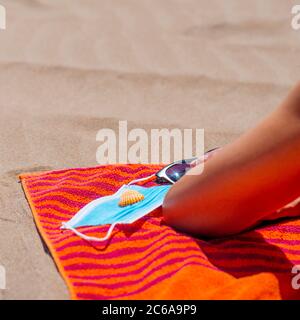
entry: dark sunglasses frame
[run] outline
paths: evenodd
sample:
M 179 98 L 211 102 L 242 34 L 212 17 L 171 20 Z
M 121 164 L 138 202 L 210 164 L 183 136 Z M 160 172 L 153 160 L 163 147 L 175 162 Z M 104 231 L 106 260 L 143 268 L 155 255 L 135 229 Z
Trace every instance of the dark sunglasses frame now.
M 167 170 L 169 169 L 176 165 L 181 164 L 185 164 L 187 165 L 186 168 L 189 168 L 189 164 L 190 164 L 196 160 L 197 160 L 197 156 L 193 158 L 176 161 L 166 166 L 155 174 L 156 178 L 156 182 L 160 184 L 165 183 L 169 183 L 173 184 L 181 178 L 181 177 L 177 180 L 176 181 L 174 180 L 169 176 L 168 177 Z M 214 151 L 219 148 L 213 148 L 205 153 L 205 155 L 209 154 L 210 152 Z

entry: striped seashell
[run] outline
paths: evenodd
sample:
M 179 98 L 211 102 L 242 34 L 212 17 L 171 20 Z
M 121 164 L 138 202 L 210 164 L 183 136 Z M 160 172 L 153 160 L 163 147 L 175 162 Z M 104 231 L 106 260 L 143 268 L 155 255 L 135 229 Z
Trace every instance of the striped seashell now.
M 144 199 L 144 195 L 139 192 L 135 190 L 127 190 L 120 196 L 119 206 L 124 207 L 130 205 L 131 205 L 138 202 L 143 200 Z

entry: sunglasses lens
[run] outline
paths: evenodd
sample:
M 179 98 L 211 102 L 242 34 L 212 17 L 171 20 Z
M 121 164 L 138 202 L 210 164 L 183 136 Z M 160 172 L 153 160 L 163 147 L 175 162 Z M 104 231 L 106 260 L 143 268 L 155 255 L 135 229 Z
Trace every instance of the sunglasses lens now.
M 179 180 L 181 177 L 185 175 L 187 171 L 191 168 L 190 164 L 186 163 L 178 163 L 180 164 L 175 164 L 166 170 L 166 174 L 168 177 L 170 179 L 175 182 Z

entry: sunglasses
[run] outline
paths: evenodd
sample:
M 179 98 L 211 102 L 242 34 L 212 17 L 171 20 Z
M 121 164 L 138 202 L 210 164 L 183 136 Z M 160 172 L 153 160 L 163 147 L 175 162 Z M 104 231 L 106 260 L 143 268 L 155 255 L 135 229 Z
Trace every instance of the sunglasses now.
M 176 182 L 186 174 L 189 170 L 195 166 L 195 161 L 199 158 L 193 157 L 195 158 L 186 159 L 174 162 L 168 165 L 159 171 L 155 174 L 156 178 L 156 182 L 160 184 L 166 183 L 170 183 L 173 184 Z M 218 149 L 219 148 L 215 148 L 210 150 L 205 153 L 203 158 L 206 159 L 209 155 L 209 154 Z

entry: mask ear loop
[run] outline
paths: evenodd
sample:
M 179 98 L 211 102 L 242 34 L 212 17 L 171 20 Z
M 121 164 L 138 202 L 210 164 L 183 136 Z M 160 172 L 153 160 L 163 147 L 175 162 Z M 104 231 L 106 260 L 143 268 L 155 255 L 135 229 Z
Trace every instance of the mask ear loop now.
M 128 186 L 133 184 L 139 182 L 145 181 L 151 179 L 155 177 L 155 174 L 152 174 L 152 175 L 142 178 L 136 179 L 131 181 L 127 184 Z
M 80 232 L 74 228 L 72 227 L 66 226 L 63 222 L 62 226 L 66 228 L 65 229 L 71 230 L 72 232 L 81 238 L 87 241 L 91 241 L 102 242 L 108 240 L 111 235 L 113 230 L 117 223 L 113 223 L 109 228 L 105 236 L 101 238 L 88 236 Z
M 115 226 L 116 226 L 117 222 L 112 224 L 111 224 L 105 236 L 101 238 L 88 236 L 80 232 L 74 228 L 69 226 L 68 227 L 66 223 L 62 223 L 61 228 L 62 229 L 66 229 L 70 230 L 75 234 L 81 238 L 87 241 L 92 241 L 101 242 L 105 241 L 109 239 Z M 137 182 L 140 182 L 148 180 L 156 176 L 153 173 L 152 175 L 142 178 L 133 180 L 127 184 L 127 186 L 131 185 Z

